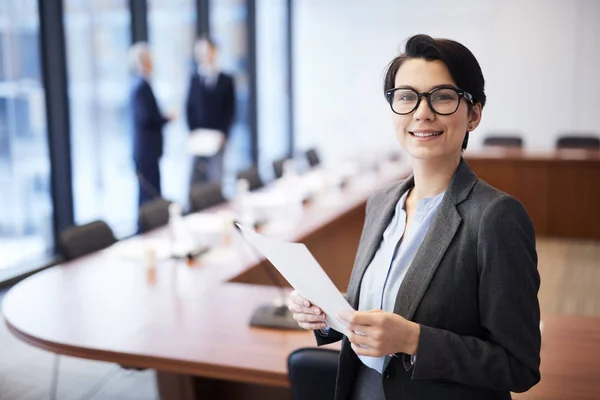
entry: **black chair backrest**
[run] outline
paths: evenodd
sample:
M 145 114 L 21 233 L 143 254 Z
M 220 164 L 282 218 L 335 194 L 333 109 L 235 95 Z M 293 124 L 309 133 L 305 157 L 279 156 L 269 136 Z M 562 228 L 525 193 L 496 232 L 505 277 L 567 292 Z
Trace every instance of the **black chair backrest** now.
M 523 138 L 516 136 L 489 136 L 484 139 L 483 146 L 496 146 L 516 148 L 523 148 Z
M 139 220 L 140 234 L 156 228 L 166 225 L 169 221 L 169 206 L 171 202 L 165 199 L 159 198 L 144 204 L 140 209 Z
M 110 227 L 103 221 L 95 221 L 84 225 L 69 227 L 62 232 L 59 237 L 59 248 L 64 258 L 70 260 L 83 256 L 110 246 L 117 241 Z
M 310 167 L 314 167 L 320 164 L 321 160 L 319 155 L 316 150 L 317 149 L 310 149 L 306 151 L 305 155 Z
M 190 192 L 190 212 L 196 212 L 224 202 L 226 200 L 222 193 L 222 184 L 219 182 L 211 182 L 192 185 Z
M 255 165 L 250 167 L 245 170 L 238 173 L 237 178 L 238 180 L 243 179 L 247 180 L 249 185 L 249 191 L 255 190 L 262 187 L 264 184 L 261 179 L 258 171 L 258 167 Z
M 291 353 L 288 357 L 288 367 L 291 390 L 293 400 L 329 400 L 334 398 L 338 365 L 339 351 L 330 349 L 312 348 L 301 348 Z
M 600 150 L 600 138 L 593 136 L 565 136 L 557 138 L 556 147 L 558 149 L 581 149 Z
M 278 179 L 282 177 L 283 175 L 284 169 L 284 165 L 288 158 L 285 158 L 273 161 L 273 168 L 275 176 Z

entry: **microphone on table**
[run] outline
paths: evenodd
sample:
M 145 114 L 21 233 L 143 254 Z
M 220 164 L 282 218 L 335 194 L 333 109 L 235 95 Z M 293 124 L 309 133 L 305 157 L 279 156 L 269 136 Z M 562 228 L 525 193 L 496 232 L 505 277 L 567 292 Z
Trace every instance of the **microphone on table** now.
M 270 262 L 255 250 L 252 244 L 248 243 L 240 229 L 234 220 L 233 224 L 235 228 L 249 245 L 255 255 L 258 255 L 261 260 L 259 264 L 268 277 L 271 282 L 279 289 L 281 301 L 282 305 L 277 305 L 270 303 L 260 305 L 254 312 L 250 321 L 250 326 L 281 329 L 296 330 L 302 330 L 287 307 L 287 295 L 285 290 L 273 268 Z

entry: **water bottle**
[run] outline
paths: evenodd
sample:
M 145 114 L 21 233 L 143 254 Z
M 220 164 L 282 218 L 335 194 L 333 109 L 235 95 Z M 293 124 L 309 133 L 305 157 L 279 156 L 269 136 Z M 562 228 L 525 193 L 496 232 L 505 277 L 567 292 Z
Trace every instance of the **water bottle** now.
M 284 184 L 284 189 L 289 199 L 290 211 L 289 216 L 293 219 L 299 216 L 302 211 L 302 203 L 303 197 L 302 186 L 295 166 L 295 162 L 292 158 L 284 162 L 282 179 Z
M 184 238 L 184 225 L 182 213 L 182 208 L 178 204 L 173 202 L 169 206 L 169 230 L 171 246 L 171 252 L 173 256 L 181 256 L 186 252 L 182 248 L 182 242 Z
M 234 201 L 234 210 L 238 217 L 239 222 L 243 225 L 251 229 L 254 227 L 255 220 L 253 211 L 250 203 L 250 199 L 249 182 L 245 179 L 239 179 L 236 184 L 236 193 Z

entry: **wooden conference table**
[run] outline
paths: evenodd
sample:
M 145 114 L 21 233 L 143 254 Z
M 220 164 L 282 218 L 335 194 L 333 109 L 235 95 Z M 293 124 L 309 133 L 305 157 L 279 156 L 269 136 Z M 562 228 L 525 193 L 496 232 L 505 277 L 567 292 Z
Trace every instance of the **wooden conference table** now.
M 510 149 L 493 147 L 480 150 L 467 150 L 464 157 L 478 176 L 492 185 L 518 198 L 525 206 L 531 217 L 538 235 L 555 237 L 600 239 L 600 151 L 569 149 L 550 151 L 541 151 Z
M 149 280 L 145 263 L 124 258 L 112 248 L 46 270 L 19 283 L 5 295 L 3 313 L 9 328 L 17 337 L 33 345 L 59 354 L 118 363 L 123 365 L 156 369 L 161 399 L 230 398 L 289 398 L 286 356 L 297 348 L 315 345 L 312 334 L 301 331 L 281 331 L 248 327 L 248 321 L 255 307 L 280 296 L 280 289 L 255 283 L 270 283 L 260 265 L 260 258 L 246 247 L 238 236 L 234 236 L 229 247 L 215 249 L 201 258 L 198 266 L 191 266 L 168 260 L 160 263 L 155 280 Z M 306 207 L 302 219 L 283 237 L 304 242 L 341 290 L 345 290 L 364 217 L 364 203 L 374 187 L 407 174 L 406 168 L 349 185 L 340 197 L 318 197 Z M 600 346 L 600 319 L 546 315 L 543 319 L 542 382 L 528 393 L 516 395 L 516 399 L 538 399 L 591 398 L 600 392 L 600 357 L 596 357 Z M 166 235 L 163 229 L 125 242 L 151 240 Z
M 149 280 L 143 256 L 135 260 L 125 248 L 157 243 L 168 238 L 168 230 L 163 228 L 121 242 L 105 250 L 45 270 L 15 285 L 4 297 L 3 314 L 10 332 L 30 344 L 60 354 L 158 370 L 158 388 L 163 399 L 193 399 L 199 393 L 210 398 L 249 398 L 249 392 L 258 398 L 279 398 L 287 396 L 287 355 L 297 348 L 316 345 L 312 334 L 302 331 L 281 331 L 248 327 L 249 319 L 256 307 L 280 298 L 281 290 L 261 284 L 273 285 L 259 256 L 234 233 L 228 246 L 220 246 L 199 258 L 197 266 L 167 259 L 159 263 L 155 280 Z M 410 168 L 403 164 L 387 165 L 380 174 L 358 177 L 349 182 L 341 192 L 326 191 L 304 206 L 303 217 L 283 230 L 279 220 L 264 227 L 265 234 L 272 232 L 286 239 L 305 243 L 341 291 L 346 289 L 363 223 L 365 201 L 376 187 L 408 175 Z M 185 218 L 190 225 L 203 223 L 202 217 L 229 208 L 225 205 Z

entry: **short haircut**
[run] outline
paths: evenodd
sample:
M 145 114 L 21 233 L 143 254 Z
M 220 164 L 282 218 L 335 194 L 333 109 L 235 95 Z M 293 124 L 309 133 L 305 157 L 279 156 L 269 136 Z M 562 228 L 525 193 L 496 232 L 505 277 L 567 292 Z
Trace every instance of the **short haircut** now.
M 447 39 L 433 38 L 427 35 L 419 34 L 409 38 L 405 47 L 405 51 L 393 59 L 387 67 L 384 80 L 384 92 L 395 87 L 395 78 L 398 70 L 405 60 L 419 58 L 429 61 L 439 60 L 445 64 L 456 84 L 459 88 L 466 91 L 472 95 L 474 104 L 479 103 L 483 109 L 486 102 L 485 81 L 479 63 L 470 50 L 460 43 Z M 466 149 L 470 133 L 467 130 L 462 146 L 462 150 Z M 472 105 L 467 103 L 470 111 Z

